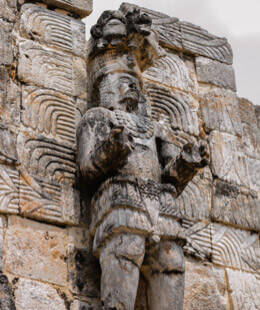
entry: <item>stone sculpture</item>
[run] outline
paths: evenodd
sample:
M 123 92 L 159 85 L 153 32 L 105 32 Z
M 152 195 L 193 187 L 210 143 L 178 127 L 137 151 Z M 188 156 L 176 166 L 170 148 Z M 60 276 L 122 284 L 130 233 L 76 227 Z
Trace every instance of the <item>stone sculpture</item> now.
M 124 5 L 117 11 L 105 11 L 91 30 L 92 36 L 89 47 L 89 88 L 91 107 L 82 118 L 77 130 L 78 159 L 81 172 L 84 177 L 84 187 L 93 193 L 91 205 L 91 231 L 94 238 L 93 251 L 99 259 L 102 271 L 101 286 L 101 298 L 104 309 L 134 309 L 140 271 L 144 274 L 149 284 L 149 309 L 182 309 L 184 289 L 184 273 L 185 267 L 182 247 L 185 243 L 185 236 L 182 231 L 179 218 L 174 216 L 174 210 L 169 210 L 168 200 L 174 200 L 179 195 L 200 169 L 207 165 L 207 152 L 203 143 L 187 143 L 181 151 L 174 143 L 174 137 L 164 125 L 151 119 L 149 98 L 142 81 L 142 72 L 161 56 L 157 35 L 151 28 L 151 18 L 135 8 Z

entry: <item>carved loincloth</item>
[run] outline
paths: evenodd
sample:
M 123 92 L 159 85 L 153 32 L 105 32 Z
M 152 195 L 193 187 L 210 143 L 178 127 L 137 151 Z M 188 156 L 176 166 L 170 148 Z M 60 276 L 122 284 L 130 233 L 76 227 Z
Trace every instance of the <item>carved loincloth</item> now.
M 169 184 L 159 184 L 151 180 L 144 180 L 129 176 L 120 175 L 110 178 L 104 182 L 94 196 L 91 203 L 92 213 L 91 232 L 94 237 L 94 250 L 96 250 L 109 238 L 113 235 L 122 232 L 130 232 L 140 234 L 147 236 L 158 236 L 165 239 L 181 240 L 185 239 L 180 223 L 181 216 L 176 207 L 175 198 L 176 191 L 173 185 Z

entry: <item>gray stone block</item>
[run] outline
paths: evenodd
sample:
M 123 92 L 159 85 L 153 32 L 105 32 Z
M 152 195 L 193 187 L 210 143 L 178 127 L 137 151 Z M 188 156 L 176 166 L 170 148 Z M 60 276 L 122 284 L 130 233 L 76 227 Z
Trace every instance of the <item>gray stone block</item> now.
M 196 60 L 196 68 L 199 82 L 208 83 L 235 91 L 236 91 L 235 73 L 233 67 L 224 63 L 207 58 L 203 57 L 196 57 L 195 62 Z
M 17 7 L 17 1 L 15 0 L 0 0 L 0 18 L 4 19 L 5 20 L 9 20 L 7 21 L 14 22 L 15 20 L 15 15 Z
M 0 66 L 1 64 L 6 65 L 12 65 L 13 60 L 12 41 L 12 34 L 13 24 L 0 20 Z

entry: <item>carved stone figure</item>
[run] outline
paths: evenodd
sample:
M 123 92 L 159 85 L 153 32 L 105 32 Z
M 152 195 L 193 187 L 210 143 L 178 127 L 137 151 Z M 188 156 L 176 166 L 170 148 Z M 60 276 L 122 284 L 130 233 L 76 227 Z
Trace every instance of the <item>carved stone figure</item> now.
M 184 273 L 185 267 L 182 247 L 185 243 L 185 238 L 174 209 L 174 201 L 196 174 L 198 170 L 207 164 L 207 153 L 203 144 L 187 143 L 181 151 L 176 146 L 172 135 L 162 123 L 153 121 L 150 115 L 150 103 L 144 88 L 141 73 L 152 64 L 153 60 L 161 56 L 161 51 L 157 42 L 156 34 L 151 29 L 151 20 L 148 15 L 142 14 L 137 10 L 122 6 L 120 11 L 105 11 L 91 31 L 92 35 L 89 50 L 91 107 L 83 117 L 77 129 L 78 156 L 81 173 L 85 178 L 86 191 L 92 190 L 93 194 L 91 205 L 91 229 L 94 239 L 93 251 L 99 259 L 102 271 L 101 286 L 101 298 L 104 309 L 134 309 L 140 270 L 147 279 L 149 292 L 149 309 L 182 309 L 184 289 Z

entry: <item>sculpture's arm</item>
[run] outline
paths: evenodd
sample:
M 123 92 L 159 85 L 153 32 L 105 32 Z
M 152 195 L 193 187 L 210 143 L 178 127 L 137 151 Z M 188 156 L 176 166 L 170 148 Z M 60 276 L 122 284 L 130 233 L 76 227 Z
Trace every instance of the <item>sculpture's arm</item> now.
M 162 173 L 162 177 L 163 181 L 173 184 L 175 187 L 178 195 L 180 195 L 188 183 L 191 181 L 198 171 L 200 169 L 204 167 L 208 164 L 208 154 L 205 145 L 202 143 L 198 146 L 191 143 L 187 143 L 182 149 L 176 157 L 176 148 L 172 144 L 166 143 L 162 143 L 162 153 L 167 155 L 167 159 L 172 152 L 172 158 L 167 160 L 164 168 Z
M 132 137 L 126 131 L 123 127 L 113 127 L 113 125 L 108 118 L 104 118 L 103 115 L 95 117 L 87 112 L 80 123 L 77 130 L 77 137 L 78 157 L 80 169 L 83 175 L 90 181 L 97 182 L 101 181 L 106 176 L 114 172 L 123 165 L 129 153 L 132 151 L 133 147 Z

